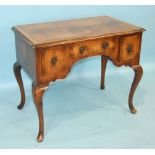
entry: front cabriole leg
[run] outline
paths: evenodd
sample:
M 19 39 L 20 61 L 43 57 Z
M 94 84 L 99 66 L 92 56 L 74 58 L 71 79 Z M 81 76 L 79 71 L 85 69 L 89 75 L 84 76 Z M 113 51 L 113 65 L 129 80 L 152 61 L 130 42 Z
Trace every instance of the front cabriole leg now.
M 21 96 L 21 100 L 19 106 L 18 104 L 18 109 L 22 109 L 24 107 L 25 101 L 25 93 L 22 79 L 21 74 L 21 68 L 22 68 L 20 64 L 17 62 L 13 65 L 14 74 L 15 76 L 20 89 Z
M 143 74 L 143 70 L 141 66 L 139 65 L 135 65 L 130 67 L 134 70 L 135 74 L 134 79 L 132 83 L 132 85 L 130 91 L 128 100 L 129 106 L 131 113 L 135 114 L 137 111 L 134 107 L 133 104 L 133 99 L 134 93 L 141 79 Z
M 37 138 L 38 142 L 39 142 L 43 141 L 44 133 L 44 122 L 43 109 L 43 105 L 42 98 L 45 91 L 48 87 L 48 85 L 44 86 L 36 86 L 33 82 L 32 85 L 32 92 L 35 105 L 38 113 L 39 121 L 39 132 Z

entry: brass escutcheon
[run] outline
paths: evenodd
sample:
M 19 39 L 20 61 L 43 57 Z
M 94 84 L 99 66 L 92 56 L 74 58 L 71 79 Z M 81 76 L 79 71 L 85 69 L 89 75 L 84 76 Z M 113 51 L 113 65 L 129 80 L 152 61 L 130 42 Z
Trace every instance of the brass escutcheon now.
M 129 44 L 127 48 L 127 52 L 130 54 L 131 53 L 133 49 L 132 44 Z
M 57 61 L 57 57 L 52 57 L 51 60 L 52 65 L 55 65 Z
M 109 43 L 107 42 L 106 42 L 102 44 L 102 49 L 105 49 L 109 47 Z
M 83 46 L 79 48 L 79 51 L 81 55 L 83 54 L 86 49 L 86 48 L 87 47 Z

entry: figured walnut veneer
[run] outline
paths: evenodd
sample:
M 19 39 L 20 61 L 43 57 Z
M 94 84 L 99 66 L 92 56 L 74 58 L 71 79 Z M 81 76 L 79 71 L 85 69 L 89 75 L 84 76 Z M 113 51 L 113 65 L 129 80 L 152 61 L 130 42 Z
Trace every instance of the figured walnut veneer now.
M 133 105 L 132 100 L 135 90 L 142 76 L 143 71 L 141 66 L 139 65 L 140 57 L 141 44 L 142 34 L 145 29 L 118 20 L 107 16 L 101 16 L 97 17 L 92 17 L 80 19 L 75 19 L 71 20 L 50 22 L 45 23 L 16 26 L 12 28 L 15 32 L 16 48 L 17 61 L 14 65 L 14 72 L 21 91 L 21 102 L 18 108 L 21 109 L 23 108 L 25 101 L 25 94 L 22 80 L 20 71 L 22 67 L 33 80 L 32 89 L 35 104 L 38 112 L 39 120 L 39 128 L 38 141 L 42 141 L 44 133 L 43 116 L 43 108 L 42 97 L 45 91 L 48 86 L 50 81 L 54 81 L 58 79 L 62 79 L 65 78 L 71 69 L 74 63 L 82 59 L 93 56 L 101 55 L 101 89 L 104 89 L 104 84 L 106 65 L 108 60 L 111 60 L 115 66 L 123 66 L 121 65 L 130 66 L 135 72 L 135 77 L 133 82 L 131 88 L 129 95 L 129 107 L 132 113 L 136 113 L 136 110 Z

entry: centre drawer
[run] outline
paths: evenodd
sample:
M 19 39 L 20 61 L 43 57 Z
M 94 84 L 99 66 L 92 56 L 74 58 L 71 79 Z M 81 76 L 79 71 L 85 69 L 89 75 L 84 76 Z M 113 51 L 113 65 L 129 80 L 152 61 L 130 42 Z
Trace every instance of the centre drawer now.
M 115 38 L 102 38 L 93 40 L 83 41 L 76 43 L 72 45 L 71 56 L 77 58 L 78 56 L 78 58 L 90 56 L 95 55 L 103 55 L 101 54 L 108 56 L 112 58 L 112 59 L 117 57 L 118 45 L 118 39 L 114 37 Z

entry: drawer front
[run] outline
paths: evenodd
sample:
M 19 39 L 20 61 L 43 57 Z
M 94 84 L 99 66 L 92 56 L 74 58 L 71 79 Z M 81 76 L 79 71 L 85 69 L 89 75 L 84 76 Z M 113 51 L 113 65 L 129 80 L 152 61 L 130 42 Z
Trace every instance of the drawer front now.
M 42 76 L 47 77 L 45 78 L 50 77 L 56 78 L 58 75 L 59 74 L 64 74 L 62 73 L 66 71 L 67 61 L 68 63 L 67 59 L 67 55 L 66 48 L 63 46 L 56 46 L 48 48 L 47 48 L 41 51 L 41 70 Z
M 137 34 L 136 35 L 126 36 L 120 38 L 120 61 L 123 63 L 128 62 L 132 62 L 132 60 L 137 60 L 138 62 L 140 53 L 141 39 L 141 35 Z
M 93 55 L 102 55 L 102 54 L 112 57 L 112 58 L 117 56 L 117 51 L 118 45 L 117 47 L 118 43 L 117 38 L 104 38 L 102 39 L 98 39 L 94 40 L 84 41 L 73 44 L 72 50 L 71 52 L 71 56 L 76 58 L 79 57 L 77 58 L 85 57 Z

